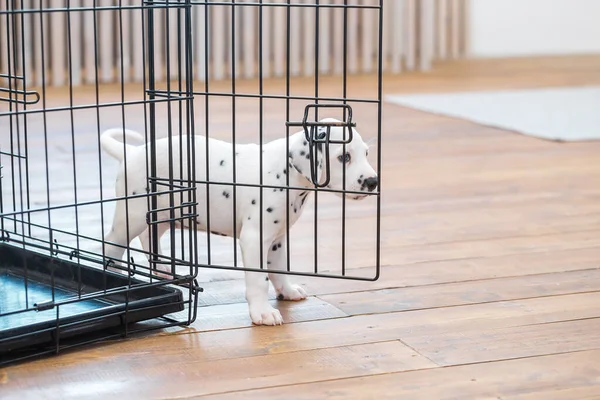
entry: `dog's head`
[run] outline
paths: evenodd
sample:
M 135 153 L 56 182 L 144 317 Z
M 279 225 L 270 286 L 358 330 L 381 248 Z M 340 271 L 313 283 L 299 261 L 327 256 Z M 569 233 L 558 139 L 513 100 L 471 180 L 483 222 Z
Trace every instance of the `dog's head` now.
M 301 168 L 305 171 L 303 173 L 311 182 L 311 166 L 309 153 L 313 155 L 314 159 L 313 167 L 316 165 L 316 177 L 321 185 L 325 183 L 327 179 L 326 169 L 327 165 L 324 161 L 325 157 L 329 155 L 329 180 L 327 184 L 328 188 L 336 190 L 361 193 L 347 193 L 345 197 L 358 200 L 365 198 L 369 192 L 375 191 L 378 186 L 378 176 L 368 160 L 368 154 L 369 148 L 357 130 L 352 127 L 352 140 L 346 144 L 329 143 L 327 150 L 325 143 L 314 143 L 312 152 L 307 150 L 305 154 L 300 153 L 302 162 Z M 349 128 L 334 126 L 330 128 L 329 141 L 347 141 L 350 137 Z M 326 137 L 326 128 L 320 127 L 316 135 L 317 139 L 322 140 Z M 341 122 L 331 117 L 320 121 L 326 123 Z M 341 196 L 342 192 L 336 192 L 337 196 Z

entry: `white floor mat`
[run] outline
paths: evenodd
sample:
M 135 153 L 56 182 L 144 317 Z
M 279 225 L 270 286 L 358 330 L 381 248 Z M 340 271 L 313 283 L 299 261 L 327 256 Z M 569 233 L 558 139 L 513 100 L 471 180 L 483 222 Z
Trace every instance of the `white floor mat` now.
M 469 120 L 480 124 L 498 127 L 545 139 L 565 141 L 576 141 L 600 139 L 600 86 L 551 88 L 529 90 L 519 90 L 484 92 L 470 92 L 387 96 L 386 100 L 395 104 L 433 113 Z

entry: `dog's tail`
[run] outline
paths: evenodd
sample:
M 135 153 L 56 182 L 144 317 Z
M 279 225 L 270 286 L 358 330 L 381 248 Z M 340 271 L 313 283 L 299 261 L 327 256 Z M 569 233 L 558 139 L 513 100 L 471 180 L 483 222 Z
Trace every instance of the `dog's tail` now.
M 143 143 L 144 139 L 143 135 L 135 131 L 122 128 L 112 128 L 103 132 L 100 137 L 101 148 L 110 155 L 120 161 L 124 160 L 124 149 L 123 142 L 117 139 L 125 139 L 125 149 L 128 151 L 136 147 L 126 142 L 133 140 Z

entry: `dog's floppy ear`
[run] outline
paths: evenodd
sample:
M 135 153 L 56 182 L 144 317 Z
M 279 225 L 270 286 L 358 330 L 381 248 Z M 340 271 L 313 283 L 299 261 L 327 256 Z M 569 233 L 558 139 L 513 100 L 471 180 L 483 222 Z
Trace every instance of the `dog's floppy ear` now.
M 328 161 L 325 156 L 328 152 L 328 145 L 320 141 L 325 140 L 327 134 L 326 131 L 327 128 L 319 127 L 316 134 L 314 135 L 317 140 L 313 144 L 313 155 L 314 163 L 313 165 L 316 169 L 315 174 L 316 182 L 320 186 L 324 186 L 330 184 L 326 180 L 326 169 Z M 311 178 L 311 182 L 315 183 L 312 179 Z
M 289 151 L 289 163 L 294 169 L 312 184 L 316 183 L 321 186 L 326 184 L 325 168 L 326 159 L 325 161 L 326 144 L 318 141 L 311 140 L 311 136 L 306 137 L 306 135 L 303 131 L 304 145 L 300 151 Z M 316 132 L 313 137 L 322 140 L 327 136 L 324 130 L 320 133 Z

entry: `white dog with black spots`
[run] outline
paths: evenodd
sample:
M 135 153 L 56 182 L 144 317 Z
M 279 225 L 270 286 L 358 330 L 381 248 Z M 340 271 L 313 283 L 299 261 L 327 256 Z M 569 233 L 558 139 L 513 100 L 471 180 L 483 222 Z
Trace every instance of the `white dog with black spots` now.
M 303 189 L 315 188 L 311 178 L 311 153 L 319 182 L 324 183 L 325 152 L 321 143 L 314 143 L 312 152 L 303 130 L 290 136 L 287 147 L 285 138 L 275 140 L 263 145 L 263 185 L 275 187 L 263 189 L 263 208 L 262 243 L 260 243 L 260 188 L 243 185 L 260 183 L 259 148 L 258 144 L 235 144 L 236 166 L 236 197 L 235 212 L 236 220 L 234 233 L 232 185 L 209 184 L 210 233 L 238 238 L 245 268 L 260 268 L 260 247 L 263 252 L 263 269 L 286 271 L 286 208 L 290 207 L 289 226 L 293 225 L 301 215 L 305 201 L 312 191 Z M 378 177 L 367 158 L 369 148 L 355 128 L 349 144 L 329 144 L 330 179 L 327 188 L 340 191 L 344 188 L 343 179 L 345 166 L 345 189 L 347 198 L 361 199 L 378 188 Z M 134 146 L 131 142 L 144 142 L 143 136 L 137 132 L 121 128 L 106 130 L 101 136 L 102 149 L 121 162 L 116 182 L 116 196 L 122 196 L 149 193 L 146 165 L 149 149 L 145 144 Z M 278 325 L 283 323 L 282 314 L 268 303 L 269 280 L 273 285 L 279 299 L 296 301 L 306 299 L 306 292 L 299 286 L 291 283 L 288 275 L 275 273 L 245 272 L 246 298 L 252 323 L 259 325 Z M 139 236 L 144 251 L 150 252 L 150 231 L 146 221 L 148 199 L 143 196 L 128 199 L 127 215 L 124 199 L 117 202 L 111 231 L 106 235 L 106 257 L 119 261 L 130 241 Z M 195 139 L 195 178 L 199 181 L 206 180 L 207 154 L 210 182 L 233 182 L 233 151 L 231 143 L 209 138 L 206 152 L 206 138 L 198 135 Z M 173 136 L 171 142 L 174 180 L 187 180 L 187 136 Z M 163 138 L 155 141 L 157 177 L 169 177 L 169 138 Z M 197 184 L 197 224 L 194 229 L 207 231 L 206 185 Z M 157 220 L 169 220 L 169 195 L 157 195 L 158 209 L 168 209 L 158 213 Z M 348 129 L 333 125 L 330 129 L 330 140 L 337 141 L 347 139 Z M 289 191 L 289 205 L 286 201 L 286 175 L 289 175 L 289 186 L 301 189 Z M 169 222 L 157 226 L 159 239 L 169 228 Z M 177 205 L 186 200 L 177 192 L 174 196 Z M 340 123 L 334 119 L 323 119 L 324 123 Z M 318 138 L 323 139 L 325 134 L 321 126 Z M 124 164 L 124 148 L 126 152 L 127 169 Z M 191 228 L 178 223 L 177 228 Z M 180 140 L 185 140 L 180 153 Z M 156 190 L 168 190 L 161 185 Z

